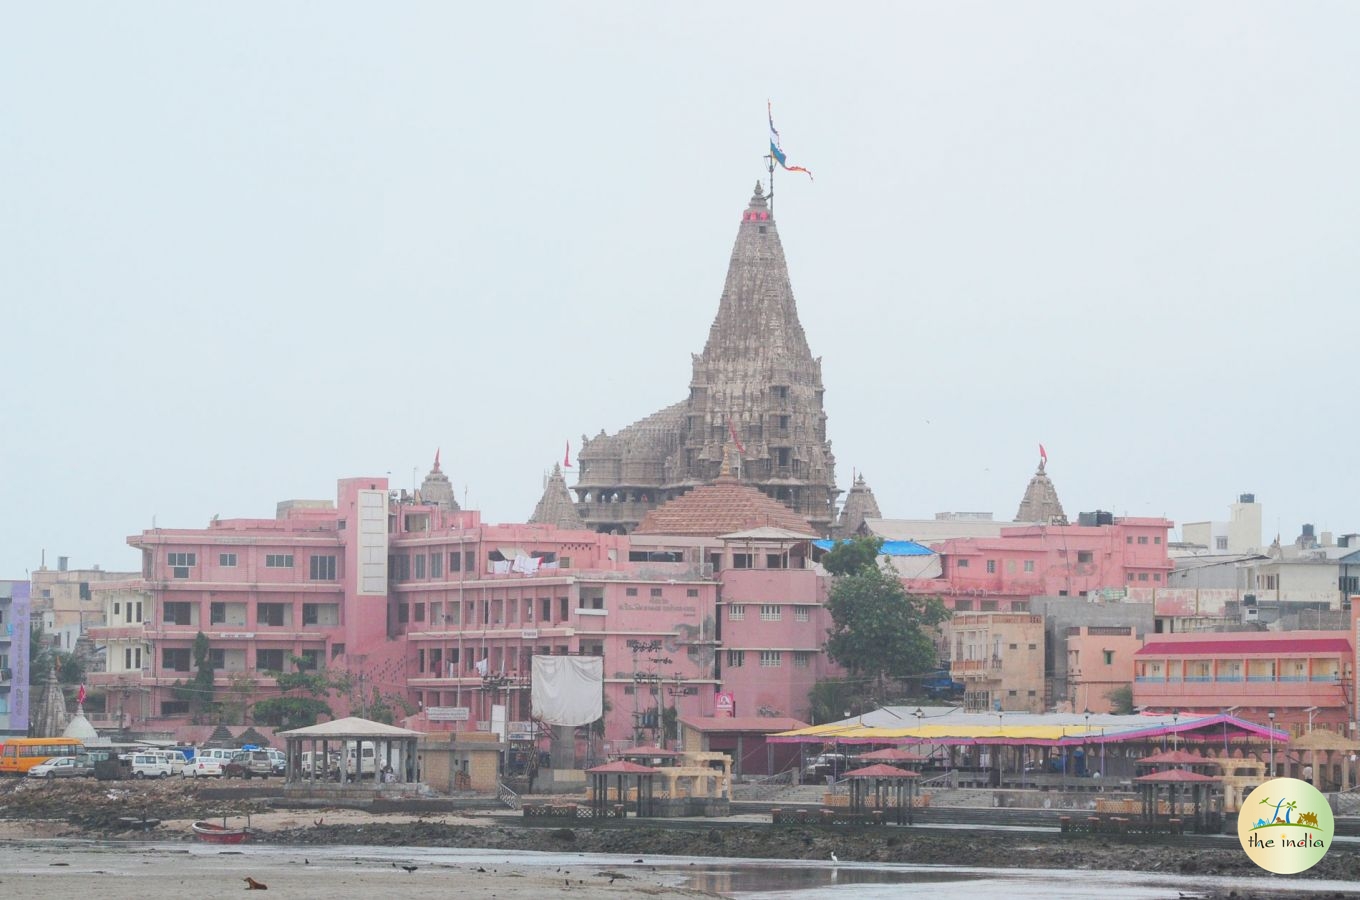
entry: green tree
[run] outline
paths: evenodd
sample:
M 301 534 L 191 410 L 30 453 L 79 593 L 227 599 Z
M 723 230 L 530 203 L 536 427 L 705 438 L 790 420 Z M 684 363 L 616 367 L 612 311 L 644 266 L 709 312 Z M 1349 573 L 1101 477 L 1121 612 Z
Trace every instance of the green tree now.
M 85 676 L 85 664 L 73 653 L 65 653 L 59 650 L 47 635 L 40 620 L 35 618 L 31 623 L 29 638 L 29 682 L 35 692 L 47 681 L 50 670 L 56 667 L 59 684 L 75 686 L 83 683 Z
M 852 575 L 877 566 L 877 561 L 883 542 L 882 538 L 857 535 L 849 539 L 840 541 L 829 551 L 821 557 L 820 562 L 827 572 L 834 576 Z
M 213 719 L 218 711 L 214 699 L 215 670 L 213 666 L 210 643 L 205 633 L 200 630 L 196 635 L 193 647 L 193 658 L 195 669 L 195 675 L 189 686 L 192 691 L 189 698 L 191 720 L 196 724 L 202 724 Z
M 868 565 L 835 579 L 827 603 L 833 622 L 826 645 L 828 656 L 847 669 L 852 677 L 870 680 L 875 684 L 874 697 L 880 701 L 885 697 L 884 682 L 887 677 L 899 678 L 935 669 L 938 659 L 934 641 L 928 631 L 948 616 L 939 598 L 907 595 L 895 570 L 886 565 Z
M 1132 686 L 1127 684 L 1114 687 L 1103 696 L 1111 702 L 1113 713 L 1119 715 L 1130 715 L 1134 713 L 1134 707 Z
M 319 716 L 332 716 L 331 707 L 324 701 L 314 697 L 292 696 L 282 696 L 256 701 L 250 709 L 256 723 L 270 726 L 294 728 L 316 725 Z
M 816 682 L 809 694 L 809 703 L 813 725 L 838 721 L 850 715 L 855 715 L 864 710 L 866 703 L 861 685 L 845 679 L 824 679 Z
M 237 671 L 229 676 L 230 684 L 226 699 L 222 702 L 223 715 L 227 724 L 246 725 L 253 698 L 259 687 L 258 680 L 251 671 Z

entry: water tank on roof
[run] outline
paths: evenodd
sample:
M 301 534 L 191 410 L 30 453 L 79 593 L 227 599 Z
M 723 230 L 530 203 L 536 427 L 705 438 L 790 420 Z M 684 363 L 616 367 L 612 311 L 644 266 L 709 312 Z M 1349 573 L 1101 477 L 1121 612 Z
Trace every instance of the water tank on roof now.
M 1254 493 L 1244 493 L 1239 496 L 1239 502 L 1245 504 L 1250 504 L 1255 502 L 1255 498 Z

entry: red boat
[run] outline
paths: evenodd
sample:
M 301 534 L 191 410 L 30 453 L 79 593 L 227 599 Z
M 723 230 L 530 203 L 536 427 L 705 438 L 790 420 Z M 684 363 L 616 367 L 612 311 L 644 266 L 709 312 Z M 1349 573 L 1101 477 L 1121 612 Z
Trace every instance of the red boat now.
M 203 821 L 197 821 L 192 824 L 192 831 L 198 840 L 206 842 L 224 844 L 239 844 L 250 840 L 254 833 L 250 827 L 232 828 L 225 825 L 219 825 Z

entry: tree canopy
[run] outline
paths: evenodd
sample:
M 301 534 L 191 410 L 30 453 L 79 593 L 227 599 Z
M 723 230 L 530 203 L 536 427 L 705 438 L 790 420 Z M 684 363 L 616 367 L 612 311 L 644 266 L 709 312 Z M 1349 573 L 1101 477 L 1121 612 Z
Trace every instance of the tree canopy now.
M 939 598 L 914 596 L 906 593 L 898 575 L 890 566 L 871 564 L 835 578 L 827 604 L 833 623 L 826 645 L 829 657 L 847 669 L 851 676 L 873 680 L 877 686 L 876 694 L 882 698 L 884 678 L 898 678 L 931 670 L 937 666 L 937 652 L 929 630 L 948 616 Z
M 877 559 L 882 550 L 883 538 L 856 535 L 847 540 L 840 541 L 829 551 L 820 558 L 821 565 L 833 576 L 851 575 L 877 566 Z

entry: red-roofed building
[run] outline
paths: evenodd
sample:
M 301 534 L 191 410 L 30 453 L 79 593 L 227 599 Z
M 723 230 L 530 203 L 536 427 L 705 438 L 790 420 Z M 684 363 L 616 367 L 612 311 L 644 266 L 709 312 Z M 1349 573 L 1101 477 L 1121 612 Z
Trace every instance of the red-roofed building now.
M 1352 716 L 1355 652 L 1351 635 L 1342 631 L 1185 633 L 1150 636 L 1144 647 L 1135 654 L 1134 704 L 1146 710 L 1164 712 L 1178 709 L 1187 713 L 1207 713 L 1229 710 L 1240 718 L 1266 723 L 1273 710 L 1276 726 L 1300 734 L 1312 727 L 1345 733 Z

